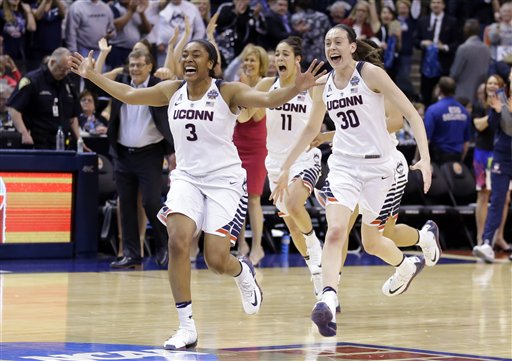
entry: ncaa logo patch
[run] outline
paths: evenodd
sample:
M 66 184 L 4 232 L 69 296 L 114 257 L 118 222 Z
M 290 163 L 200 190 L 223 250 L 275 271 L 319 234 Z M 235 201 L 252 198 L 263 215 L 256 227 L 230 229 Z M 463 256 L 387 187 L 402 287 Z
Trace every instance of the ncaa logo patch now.
M 350 84 L 354 87 L 357 86 L 360 81 L 359 77 L 355 76 L 350 80 Z
M 396 168 L 396 172 L 400 175 L 404 174 L 404 166 L 402 162 L 399 162 Z
M 190 351 L 168 351 L 160 347 L 148 346 L 104 344 L 74 343 L 30 343 L 0 343 L 1 355 L 1 359 L 7 361 L 29 360 L 48 361 L 67 361 L 76 360 L 80 361 L 113 360 L 170 361 L 174 360 L 178 361 L 215 361 L 219 359 L 216 355 L 206 353 Z

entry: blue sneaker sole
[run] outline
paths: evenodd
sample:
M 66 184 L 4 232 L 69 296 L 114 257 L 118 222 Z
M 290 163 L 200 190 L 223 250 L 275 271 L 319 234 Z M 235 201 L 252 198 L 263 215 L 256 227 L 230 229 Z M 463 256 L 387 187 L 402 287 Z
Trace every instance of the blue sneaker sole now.
M 337 326 L 335 322 L 332 323 L 333 315 L 327 304 L 322 302 L 316 304 L 312 312 L 311 320 L 317 325 L 320 334 L 325 337 L 331 337 L 336 336 L 337 330 Z

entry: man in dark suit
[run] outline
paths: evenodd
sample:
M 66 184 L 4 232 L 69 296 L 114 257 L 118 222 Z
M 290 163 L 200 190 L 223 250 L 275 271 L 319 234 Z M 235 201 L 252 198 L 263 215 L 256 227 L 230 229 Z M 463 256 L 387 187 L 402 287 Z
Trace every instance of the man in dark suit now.
M 267 25 L 267 35 L 262 40 L 264 48 L 274 50 L 279 42 L 291 35 L 295 35 L 300 36 L 292 28 L 290 16 L 288 10 L 288 0 L 268 0 L 268 3 L 270 10 L 265 16 L 265 21 Z
M 113 98 L 108 133 L 109 142 L 111 147 L 110 152 L 113 158 L 116 184 L 119 195 L 123 244 L 123 257 L 111 263 L 111 267 L 118 268 L 132 268 L 138 266 L 142 263 L 137 212 L 137 196 L 140 188 L 142 195 L 142 203 L 148 219 L 151 225 L 156 244 L 156 260 L 159 265 L 166 266 L 168 261 L 167 240 L 167 232 L 164 226 L 157 220 L 157 213 L 163 205 L 161 200 L 162 178 L 162 170 L 164 155 L 174 153 L 172 137 L 168 124 L 167 107 L 153 107 L 125 104 Z M 129 54 L 129 74 L 120 74 L 116 80 L 136 88 L 153 86 L 161 80 L 150 75 L 152 64 L 150 56 L 146 51 L 135 50 Z
M 419 19 L 416 30 L 415 41 L 416 47 L 423 49 L 422 61 L 421 88 L 420 90 L 423 101 L 427 107 L 432 103 L 432 93 L 441 76 L 445 76 L 449 74 L 456 50 L 461 40 L 461 33 L 457 23 L 456 19 L 444 13 L 445 5 L 444 0 L 431 0 L 430 3 L 431 14 L 423 17 Z M 430 55 L 437 50 L 437 59 L 439 63 L 439 71 L 433 74 L 425 71 L 427 55 Z

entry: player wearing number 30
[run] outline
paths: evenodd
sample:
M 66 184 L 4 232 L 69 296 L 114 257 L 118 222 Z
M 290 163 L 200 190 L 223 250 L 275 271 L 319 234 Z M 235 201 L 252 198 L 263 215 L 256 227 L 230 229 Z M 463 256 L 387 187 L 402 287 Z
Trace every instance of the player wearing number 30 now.
M 382 234 L 387 217 L 380 217 L 385 211 L 383 206 L 387 195 L 393 185 L 396 162 L 393 157 L 394 147 L 386 126 L 384 94 L 412 125 L 421 158 L 412 168 L 422 171 L 425 192 L 429 189 L 431 181 L 430 159 L 426 135 L 422 119 L 412 105 L 383 69 L 368 63 L 355 61 L 353 57 L 358 45 L 354 29 L 341 24 L 329 30 L 325 37 L 325 54 L 333 70 L 321 79 L 327 83 L 313 89 L 313 104 L 308 124 L 282 166 L 280 178 L 272 197 L 277 200 L 282 198 L 287 188 L 290 166 L 319 132 L 326 110 L 336 126 L 332 154 L 329 159 L 329 173 L 324 190 L 327 196 L 326 215 L 328 226 L 322 256 L 323 291 L 321 300 L 316 303 L 311 316 L 323 336 L 336 336 L 335 308 L 338 302 L 338 275 L 342 261 L 342 250 L 347 240 L 350 216 L 358 203 L 362 217 L 362 240 L 365 251 L 382 259 L 387 263 L 396 267 L 395 274 L 384 283 L 383 292 L 390 297 L 405 292 L 412 280 L 424 266 L 423 257 L 405 257 L 393 242 Z
M 204 252 L 207 265 L 213 272 L 234 277 L 241 294 L 244 311 L 249 314 L 258 313 L 262 299 L 262 292 L 256 282 L 254 268 L 247 259 L 238 260 L 230 254 L 231 243 L 236 239 L 244 220 L 246 203 L 245 174 L 232 139 L 235 123 L 240 107 L 277 107 L 315 84 L 322 74 L 316 75 L 323 64 L 314 62 L 306 72 L 296 74 L 293 86 L 267 93 L 256 90 L 242 83 L 219 82 L 212 78 L 214 68 L 217 62 L 216 47 L 204 40 L 193 40 L 184 47 L 180 61 L 185 81 L 163 81 L 152 87 L 136 89 L 110 80 L 93 69 L 92 51 L 86 59 L 76 52 L 69 60 L 72 71 L 90 80 L 104 90 L 125 103 L 154 106 L 163 106 L 169 104 L 169 121 L 175 144 L 177 166 L 171 175 L 172 182 L 165 206 L 157 216 L 166 224 L 169 237 L 169 279 L 179 320 L 178 331 L 163 344 L 166 349 L 180 349 L 197 345 L 198 336 L 192 313 L 191 286 L 191 272 L 189 250 L 194 234 L 201 230 L 205 232 Z

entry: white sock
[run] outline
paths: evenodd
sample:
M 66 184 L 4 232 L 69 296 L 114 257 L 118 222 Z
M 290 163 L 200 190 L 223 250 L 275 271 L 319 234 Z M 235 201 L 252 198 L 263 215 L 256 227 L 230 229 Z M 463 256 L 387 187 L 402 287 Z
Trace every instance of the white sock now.
M 304 234 L 304 236 L 307 248 L 311 248 L 315 247 L 320 246 L 320 242 L 316 235 L 314 230 L 312 230 L 311 233 L 307 234 Z
M 333 315 L 333 320 L 335 323 L 336 315 L 336 308 L 338 304 L 337 293 L 333 291 L 327 291 L 322 294 L 322 301 L 326 303 L 331 311 Z
M 191 303 L 185 307 L 181 308 L 177 308 L 178 316 L 180 324 L 180 328 L 182 328 L 190 330 L 196 330 L 195 323 L 192 317 L 192 305 Z

